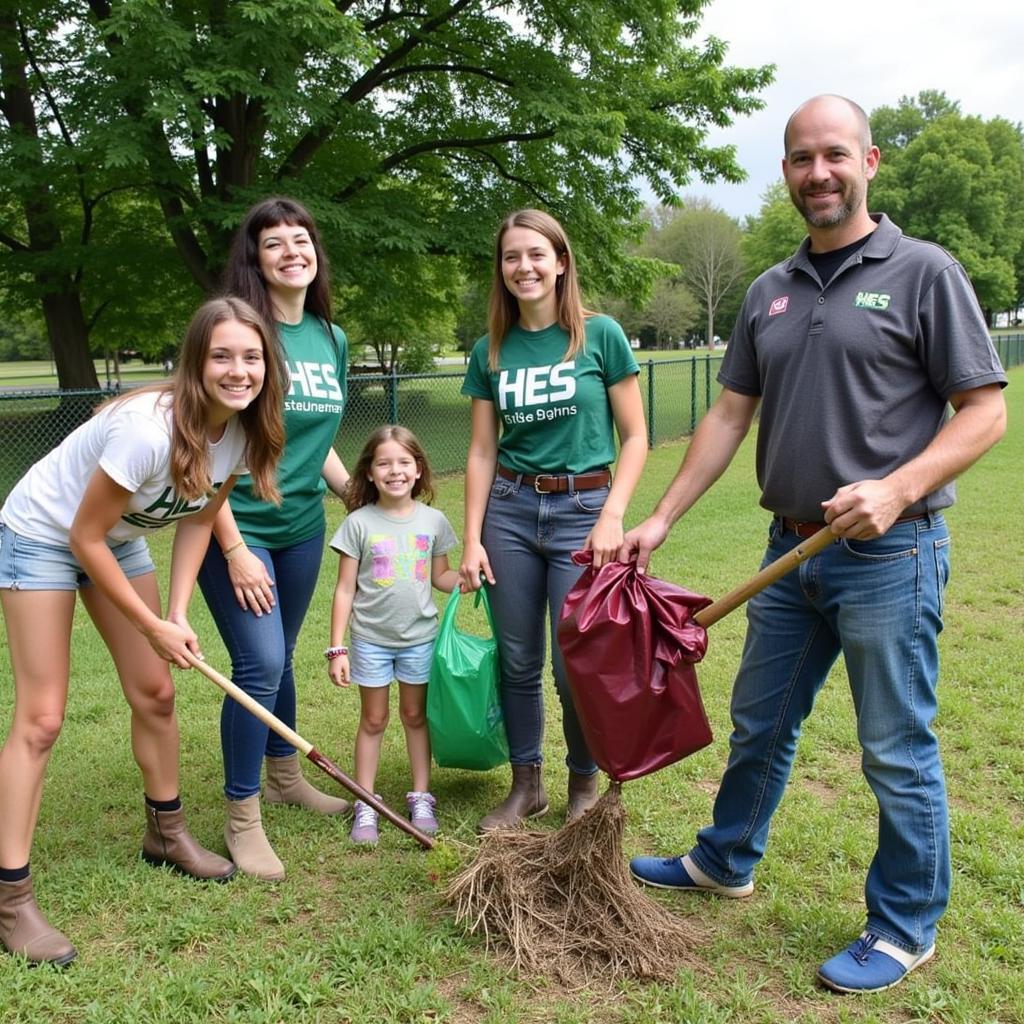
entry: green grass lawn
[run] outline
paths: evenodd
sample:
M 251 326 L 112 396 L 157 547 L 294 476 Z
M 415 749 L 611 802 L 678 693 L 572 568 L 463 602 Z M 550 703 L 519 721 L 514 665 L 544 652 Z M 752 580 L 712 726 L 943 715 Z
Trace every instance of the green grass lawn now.
M 475 821 L 506 792 L 507 769 L 483 773 L 436 770 L 433 787 L 449 845 L 427 855 L 396 830 L 384 827 L 377 851 L 352 850 L 344 823 L 277 806 L 264 809 L 267 831 L 289 874 L 275 887 L 242 877 L 226 886 L 203 886 L 148 867 L 137 858 L 143 825 L 140 780 L 130 753 L 127 710 L 105 651 L 84 613 L 77 617 L 73 638 L 74 675 L 65 729 L 52 758 L 32 864 L 40 902 L 81 951 L 68 971 L 34 970 L 0 955 L 0 1020 L 5 1024 L 237 1022 L 248 1024 L 374 1022 L 520 1024 L 698 1024 L 724 1022 L 1024 1024 L 1024 759 L 1020 704 L 1024 602 L 1024 539 L 1014 527 L 1024 460 L 1024 369 L 1010 374 L 1011 428 L 1005 440 L 960 481 L 958 505 L 949 513 L 953 535 L 953 575 L 947 594 L 939 720 L 952 813 L 954 889 L 934 960 L 893 991 L 863 998 L 828 995 L 813 981 L 818 964 L 851 939 L 863 924 L 863 880 L 875 843 L 874 800 L 861 776 L 851 703 L 842 668 L 837 667 L 812 716 L 750 900 L 734 901 L 666 894 L 664 904 L 690 919 L 705 937 L 671 984 L 630 983 L 572 991 L 546 978 L 517 977 L 455 926 L 439 892 L 456 859 L 471 854 Z M 740 654 L 745 620 L 739 611 L 714 626 L 699 678 L 716 741 L 684 762 L 623 787 L 629 816 L 625 853 L 682 852 L 708 817 L 727 753 L 729 688 Z M 654 572 L 717 597 L 758 569 L 768 516 L 758 509 L 750 439 L 724 477 L 656 555 Z M 298 731 L 346 769 L 350 767 L 359 698 L 329 685 L 323 659 L 336 561 L 329 551 L 295 658 L 301 702 Z M 179 673 L 184 795 L 192 828 L 205 843 L 222 851 L 223 812 L 218 724 L 220 693 L 197 673 Z M 546 774 L 553 807 L 541 826 L 553 829 L 564 814 L 565 772 L 553 691 L 549 688 Z M 379 789 L 398 808 L 409 782 L 397 710 L 386 737 Z M 641 518 L 672 478 L 682 449 L 675 443 L 653 451 L 631 518 Z M 191 615 L 210 663 L 227 673 L 225 652 L 198 594 Z M 441 480 L 438 503 L 460 528 L 462 479 Z M 0 659 L 0 720 L 9 719 L 12 687 L 6 653 Z M 152 546 L 162 569 L 167 565 L 170 537 L 158 535 Z M 328 504 L 330 529 L 340 521 L 341 506 Z M 307 775 L 332 788 L 332 782 L 308 765 Z

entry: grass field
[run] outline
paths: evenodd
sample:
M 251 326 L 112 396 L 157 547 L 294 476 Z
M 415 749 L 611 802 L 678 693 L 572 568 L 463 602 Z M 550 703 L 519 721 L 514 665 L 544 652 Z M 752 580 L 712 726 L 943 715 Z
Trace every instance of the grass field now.
M 690 919 L 705 937 L 670 984 L 625 984 L 572 991 L 543 977 L 517 977 L 456 926 L 438 894 L 457 860 L 472 853 L 474 823 L 507 789 L 507 770 L 479 773 L 437 770 L 433 781 L 448 845 L 426 856 L 391 828 L 375 852 L 349 848 L 345 825 L 289 808 L 266 808 L 267 832 L 289 871 L 287 881 L 273 887 L 245 878 L 206 888 L 144 865 L 137 857 L 143 828 L 140 782 L 129 748 L 127 710 L 104 649 L 84 614 L 77 617 L 73 639 L 74 675 L 65 731 L 53 755 L 32 861 L 41 905 L 80 947 L 80 960 L 66 971 L 32 970 L 10 957 L 0 957 L 0 1020 L 5 1024 L 237 1022 L 248 1024 L 428 1024 L 725 1024 L 911 1024 L 1024 1024 L 1024 760 L 1020 705 L 1024 603 L 1024 538 L 1010 523 L 1019 503 L 1024 455 L 1024 369 L 1015 369 L 1007 393 L 1012 419 L 1007 438 L 959 482 L 959 503 L 948 513 L 953 534 L 953 576 L 947 592 L 939 720 L 951 805 L 955 880 L 951 907 L 941 922 L 937 957 L 893 991 L 869 997 L 836 997 L 815 985 L 816 966 L 857 934 L 863 921 L 862 886 L 875 841 L 875 802 L 860 774 L 851 703 L 841 667 L 835 670 L 809 723 L 751 900 L 734 902 L 666 894 L 664 904 Z M 626 853 L 683 851 L 708 816 L 727 753 L 729 689 L 740 651 L 745 621 L 739 611 L 714 626 L 699 677 L 716 741 L 686 761 L 623 788 L 629 815 Z M 716 597 L 757 570 L 768 517 L 756 507 L 752 442 L 747 440 L 729 471 L 656 556 L 654 572 Z M 323 663 L 335 562 L 329 552 L 296 655 L 301 733 L 344 767 L 350 765 L 358 702 L 356 694 L 331 688 Z M 205 843 L 223 850 L 218 691 L 193 672 L 178 677 L 185 798 L 193 830 Z M 550 687 L 546 771 L 553 807 L 542 827 L 554 828 L 564 812 L 565 768 Z M 400 727 L 395 720 L 387 733 L 379 787 L 386 800 L 398 806 L 409 784 Z M 654 450 L 631 516 L 638 520 L 658 497 L 679 463 L 679 444 Z M 191 612 L 210 664 L 228 672 L 224 650 L 198 595 Z M 438 503 L 460 528 L 462 478 L 442 480 Z M 6 654 L 0 658 L 0 720 L 9 719 L 12 687 Z M 170 537 L 158 535 L 152 549 L 166 567 Z M 330 529 L 342 518 L 339 504 L 329 504 Z M 310 766 L 306 774 L 332 786 Z

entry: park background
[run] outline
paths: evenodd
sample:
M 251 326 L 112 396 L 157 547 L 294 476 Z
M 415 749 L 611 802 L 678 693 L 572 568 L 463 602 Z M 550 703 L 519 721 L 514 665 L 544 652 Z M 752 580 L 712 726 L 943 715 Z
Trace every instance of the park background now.
M 759 271 L 790 253 L 804 233 L 781 184 L 747 154 L 748 127 L 770 120 L 777 139 L 794 103 L 826 88 L 864 99 L 884 159 L 869 199 L 909 233 L 941 243 L 966 265 L 1008 367 L 1021 362 L 1018 326 L 1024 277 L 1024 159 L 1013 46 L 1024 26 L 1008 5 L 983 2 L 968 12 L 935 5 L 926 21 L 900 3 L 812 13 L 772 2 L 741 12 L 731 0 L 583 0 L 501 4 L 219 0 L 205 4 L 133 0 L 36 0 L 0 4 L 0 353 L 8 389 L 0 398 L 0 464 L 9 475 L 55 443 L 105 392 L 161 373 L 193 308 L 215 287 L 231 233 L 251 201 L 279 191 L 302 199 L 321 223 L 332 264 L 337 318 L 352 339 L 354 402 L 338 440 L 347 456 L 381 419 L 413 421 L 436 452 L 465 422 L 453 393 L 464 348 L 482 332 L 494 227 L 508 209 L 541 204 L 566 223 L 592 306 L 616 315 L 642 348 L 655 443 L 686 434 L 714 394 L 715 337 L 727 338 L 745 286 Z M 753 900 L 741 906 L 666 899 L 706 931 L 674 984 L 569 988 L 550 979 L 517 977 L 454 926 L 439 894 L 457 860 L 471 854 L 474 821 L 504 792 L 504 773 L 437 772 L 446 830 L 463 845 L 426 858 L 391 831 L 372 855 L 348 849 L 344 825 L 268 808 L 269 831 L 290 872 L 277 888 L 245 880 L 209 889 L 154 872 L 137 860 L 141 796 L 128 745 L 127 711 L 104 650 L 84 616 L 75 621 L 75 673 L 65 733 L 54 754 L 33 863 L 43 905 L 83 950 L 73 970 L 59 974 L 0 958 L 0 1020 L 6 1021 L 447 1021 L 460 1022 L 934 1021 L 982 1024 L 1023 1021 L 1024 800 L 1019 707 L 1024 550 L 1012 518 L 1021 493 L 1020 370 L 1011 370 L 1009 436 L 961 481 L 947 612 L 939 728 L 951 787 L 956 887 L 936 960 L 892 994 L 843 1001 L 817 989 L 813 969 L 861 926 L 861 883 L 874 841 L 872 800 L 860 776 L 850 702 L 838 667 L 809 726 Z M 726 754 L 728 690 L 743 636 L 741 612 L 717 625 L 700 676 L 716 743 L 679 765 L 627 787 L 628 852 L 678 851 L 707 817 Z M 659 574 L 715 597 L 755 571 L 764 535 L 748 440 L 728 474 L 658 556 Z M 298 652 L 303 734 L 344 765 L 354 737 L 356 702 L 329 687 L 323 667 L 333 568 L 328 557 Z M 196 675 L 179 675 L 185 793 L 196 834 L 217 846 L 222 816 L 216 692 Z M 656 446 L 630 516 L 639 520 L 672 477 L 682 446 Z M 392 803 L 407 789 L 398 729 L 391 729 L 381 787 Z M 211 664 L 229 667 L 201 600 L 192 609 Z M 444 478 L 437 503 L 461 526 L 461 477 Z M 749 172 L 758 190 L 738 208 L 719 191 Z M 555 717 L 549 721 L 551 789 L 563 790 Z M 0 718 L 10 716 L 10 669 L 0 658 Z M 157 537 L 153 551 L 165 570 L 170 537 Z M 902 56 L 885 26 L 904 25 Z

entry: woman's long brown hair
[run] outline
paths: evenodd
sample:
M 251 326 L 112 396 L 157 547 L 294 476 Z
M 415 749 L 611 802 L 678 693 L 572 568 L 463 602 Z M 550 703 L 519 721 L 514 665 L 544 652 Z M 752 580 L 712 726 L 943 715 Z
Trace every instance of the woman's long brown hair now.
M 237 414 L 246 434 L 246 460 L 255 493 L 261 500 L 279 504 L 281 499 L 276 482 L 277 465 L 284 447 L 284 429 L 282 416 L 284 372 L 278 346 L 261 316 L 247 303 L 235 297 L 223 297 L 208 301 L 196 311 L 185 333 L 175 373 L 169 381 L 132 391 L 113 400 L 116 404 L 136 395 L 149 392 L 168 396 L 172 407 L 172 428 L 170 470 L 176 491 L 183 497 L 192 500 L 210 492 L 213 485 L 209 456 L 207 412 L 210 400 L 203 386 L 203 372 L 214 328 L 224 322 L 238 322 L 254 330 L 260 338 L 265 364 L 264 382 L 261 391 L 245 409 Z
M 569 344 L 563 358 L 567 361 L 583 350 L 585 345 L 585 316 L 594 315 L 583 307 L 575 260 L 567 235 L 559 222 L 548 213 L 535 209 L 523 209 L 510 214 L 502 223 L 496 238 L 494 268 L 490 294 L 488 318 L 488 368 L 492 373 L 498 370 L 501 345 L 510 329 L 520 319 L 518 302 L 505 285 L 502 270 L 502 248 L 504 236 L 509 229 L 520 227 L 535 231 L 544 236 L 553 247 L 556 257 L 565 261 L 565 269 L 556 282 L 557 316 L 559 325 L 569 333 Z

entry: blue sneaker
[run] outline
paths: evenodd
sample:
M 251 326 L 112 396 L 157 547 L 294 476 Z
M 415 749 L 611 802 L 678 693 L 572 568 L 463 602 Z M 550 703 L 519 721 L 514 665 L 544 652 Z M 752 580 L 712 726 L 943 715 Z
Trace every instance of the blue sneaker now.
M 921 953 L 910 953 L 870 932 L 865 932 L 844 950 L 823 964 L 818 970 L 818 978 L 827 987 L 840 993 L 867 993 L 885 990 L 897 984 L 912 970 L 931 959 L 935 950 L 934 944 Z
M 693 861 L 688 853 L 682 857 L 662 858 L 646 856 L 632 858 L 630 862 L 630 872 L 633 877 L 646 885 L 669 889 L 708 892 L 730 898 L 745 898 L 750 896 L 754 889 L 753 882 L 730 886 L 721 884 L 707 876 Z

